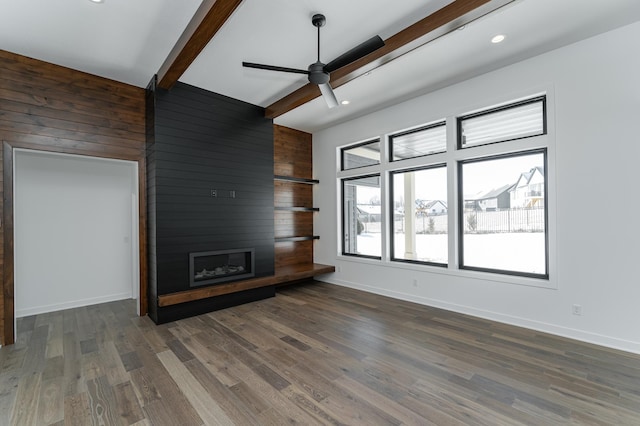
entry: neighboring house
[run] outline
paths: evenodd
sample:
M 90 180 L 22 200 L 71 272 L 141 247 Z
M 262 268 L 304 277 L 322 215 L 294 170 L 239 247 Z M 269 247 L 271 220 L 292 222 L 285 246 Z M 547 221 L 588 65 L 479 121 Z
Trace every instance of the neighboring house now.
M 540 167 L 535 167 L 529 171 L 521 174 L 517 182 L 510 190 L 510 202 L 512 208 L 540 208 L 544 207 L 544 170 Z
M 494 211 L 502 209 L 509 209 L 512 205 L 510 199 L 510 192 L 514 186 L 514 184 L 507 184 L 489 191 L 465 198 L 465 207 L 467 210 L 484 211 Z
M 439 200 L 416 200 L 416 211 L 417 215 L 424 215 L 428 216 L 437 215 L 442 215 L 447 213 L 447 206 L 445 201 Z

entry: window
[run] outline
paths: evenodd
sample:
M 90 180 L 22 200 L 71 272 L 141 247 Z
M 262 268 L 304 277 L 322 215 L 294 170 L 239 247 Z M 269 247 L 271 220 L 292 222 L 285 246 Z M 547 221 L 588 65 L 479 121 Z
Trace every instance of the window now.
M 405 132 L 394 134 L 389 137 L 390 155 L 391 161 L 395 161 L 423 156 L 446 151 L 446 126 L 444 122 Z
M 535 277 L 548 277 L 547 261 L 546 204 L 546 150 L 475 160 L 463 161 L 460 165 L 460 225 L 460 267 L 464 269 L 473 269 Z
M 549 235 L 549 216 L 549 172 L 548 161 L 553 165 L 552 137 L 548 135 L 546 94 L 466 114 L 462 113 L 445 120 L 419 126 L 411 130 L 391 133 L 382 146 L 382 138 L 343 147 L 337 152 L 342 162 L 337 174 L 342 190 L 342 255 L 371 258 L 387 264 L 402 262 L 404 268 L 415 269 L 439 267 L 444 275 L 452 271 L 459 275 L 476 277 L 483 273 L 492 273 L 493 279 L 522 284 L 549 287 L 550 276 L 554 274 Z
M 342 216 L 343 228 L 343 254 L 379 258 L 381 254 L 381 235 L 382 229 L 381 222 L 382 210 L 380 182 L 380 175 L 372 175 L 342 180 L 342 200 L 343 212 Z
M 545 97 L 540 97 L 460 117 L 458 121 L 459 148 L 465 148 L 479 145 L 483 145 L 539 135 L 546 134 L 546 125 L 545 114 L 546 106 Z
M 427 263 L 446 267 L 448 256 L 448 235 L 447 178 L 446 167 L 442 165 L 424 169 L 401 171 L 391 173 L 393 232 L 391 259 L 400 261 Z
M 346 170 L 368 166 L 378 164 L 380 163 L 381 156 L 380 149 L 380 139 L 375 139 L 377 140 L 367 142 L 346 148 L 341 149 L 341 157 L 342 170 Z

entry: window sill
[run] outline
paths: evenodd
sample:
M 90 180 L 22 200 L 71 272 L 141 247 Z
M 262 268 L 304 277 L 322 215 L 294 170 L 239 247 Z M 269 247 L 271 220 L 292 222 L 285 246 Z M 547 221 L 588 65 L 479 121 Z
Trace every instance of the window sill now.
M 423 273 L 443 275 L 475 280 L 495 282 L 548 289 L 557 290 L 558 286 L 556 280 L 552 278 L 547 279 L 523 277 L 519 276 L 477 271 L 457 269 L 453 269 L 445 267 L 421 264 L 416 263 L 400 262 L 385 260 L 338 255 L 336 260 L 342 262 L 347 262 L 360 263 L 368 265 L 375 265 L 386 268 L 410 270 Z

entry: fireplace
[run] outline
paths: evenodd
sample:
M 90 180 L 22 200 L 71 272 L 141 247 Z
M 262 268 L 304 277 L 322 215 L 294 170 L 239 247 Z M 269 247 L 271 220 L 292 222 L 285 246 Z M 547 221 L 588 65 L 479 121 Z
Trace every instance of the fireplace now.
M 190 284 L 191 287 L 221 283 L 236 280 L 253 277 L 255 276 L 255 257 L 254 248 L 242 249 L 203 252 L 189 253 L 189 262 Z

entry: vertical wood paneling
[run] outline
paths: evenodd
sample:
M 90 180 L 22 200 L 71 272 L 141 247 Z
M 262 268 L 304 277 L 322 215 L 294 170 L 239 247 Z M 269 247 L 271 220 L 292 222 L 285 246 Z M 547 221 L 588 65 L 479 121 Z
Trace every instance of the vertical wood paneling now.
M 312 164 L 312 134 L 274 124 L 274 175 L 309 179 L 313 179 Z M 313 207 L 313 185 L 281 181 L 276 181 L 274 188 L 275 207 Z M 292 212 L 279 210 L 274 217 L 276 237 L 287 237 L 309 235 L 313 235 L 313 212 Z M 302 241 L 294 242 L 275 242 L 275 256 L 276 268 L 286 266 L 313 263 L 313 241 Z
M 145 166 L 145 98 L 143 89 L 0 50 L 0 138 L 5 144 L 2 164 L 11 168 L 12 148 L 21 148 L 135 161 L 139 161 L 140 213 L 140 248 L 141 312 L 145 313 L 146 275 L 146 249 Z M 13 234 L 9 227 L 12 223 L 12 194 L 4 193 L 2 209 L 4 219 L 0 232 L 4 242 L 4 251 L 0 261 L 0 267 L 3 271 L 3 299 L 0 305 L 0 328 L 3 332 L 2 344 L 13 343 L 13 268 Z M 13 170 L 3 170 L 4 189 L 11 187 L 10 176 Z

